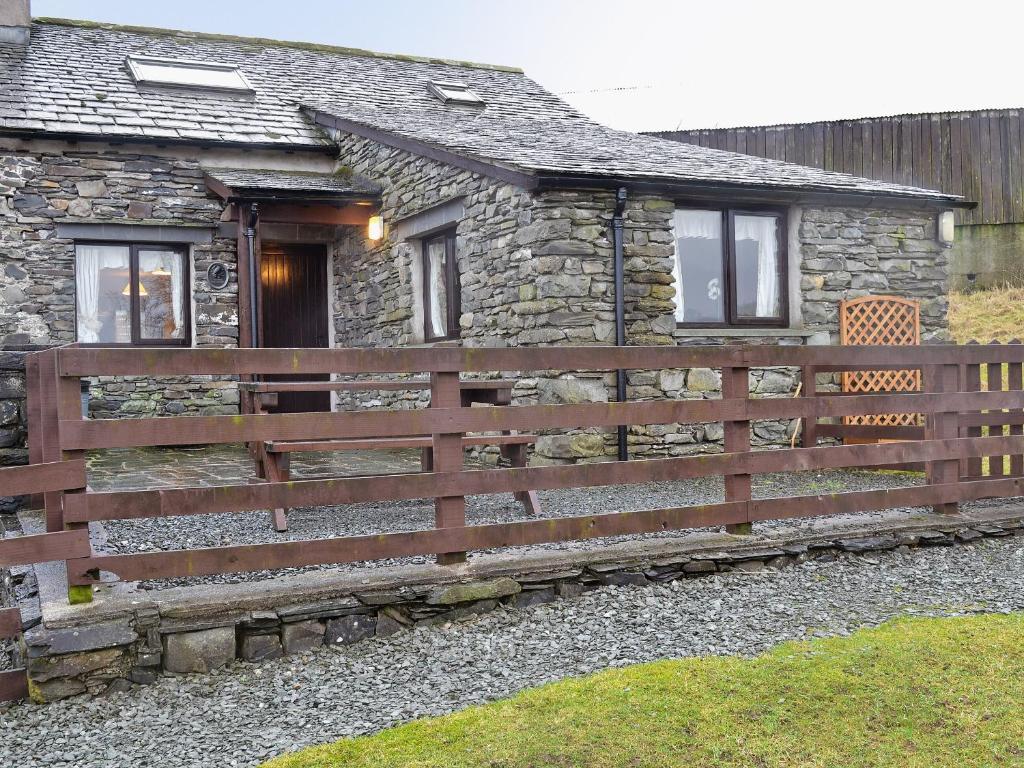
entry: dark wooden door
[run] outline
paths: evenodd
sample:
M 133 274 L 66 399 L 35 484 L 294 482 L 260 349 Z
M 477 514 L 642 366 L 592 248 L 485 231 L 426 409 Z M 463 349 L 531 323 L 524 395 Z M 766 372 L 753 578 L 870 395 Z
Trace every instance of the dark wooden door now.
M 318 245 L 300 245 L 263 242 L 261 250 L 262 346 L 273 348 L 307 348 L 328 346 L 329 303 L 328 299 L 326 247 Z M 287 413 L 330 410 L 330 392 L 297 392 L 279 394 L 279 406 L 271 410 Z M 269 376 L 265 379 L 276 381 L 329 379 L 327 375 Z

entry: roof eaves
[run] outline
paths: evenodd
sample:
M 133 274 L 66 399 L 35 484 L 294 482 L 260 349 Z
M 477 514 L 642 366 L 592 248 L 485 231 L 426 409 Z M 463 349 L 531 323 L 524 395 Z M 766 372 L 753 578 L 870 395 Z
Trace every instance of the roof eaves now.
M 281 40 L 270 38 L 241 36 L 219 33 L 209 33 L 130 25 L 122 25 L 96 21 L 45 17 L 33 18 L 34 23 L 139 34 L 163 37 L 173 37 L 190 40 L 206 40 L 298 49 L 315 52 L 362 57 L 387 59 L 415 63 L 436 64 L 515 73 L 524 73 L 521 68 L 509 66 L 440 58 L 380 52 L 363 49 L 298 41 Z
M 22 139 L 36 139 L 73 142 L 103 142 L 109 144 L 137 144 L 163 146 L 180 146 L 234 148 L 250 150 L 269 150 L 287 152 L 315 152 L 331 154 L 335 151 L 335 144 L 328 139 L 314 143 L 306 143 L 275 141 L 258 142 L 237 140 L 205 139 L 171 136 L 155 136 L 142 133 L 137 134 L 90 132 L 83 131 L 49 130 L 44 126 L 37 128 L 9 127 L 0 125 L 0 136 Z
M 896 203 L 903 207 L 917 205 L 926 207 L 974 209 L 978 204 L 956 195 L 938 194 L 930 195 L 851 189 L 810 185 L 794 186 L 699 180 L 674 180 L 662 178 L 545 173 L 537 177 L 538 190 L 564 188 L 614 188 L 623 187 L 635 191 L 683 197 L 761 200 L 768 202 L 786 201 L 795 204 L 821 202 L 827 202 L 834 205 L 846 202 L 859 205 L 871 205 L 874 201 Z
M 357 135 L 379 143 L 416 154 L 476 173 L 510 183 L 525 189 L 533 189 L 537 184 L 537 175 L 463 153 L 457 152 L 442 146 L 407 137 L 353 120 L 339 117 L 318 107 L 303 105 L 302 110 L 319 126 Z

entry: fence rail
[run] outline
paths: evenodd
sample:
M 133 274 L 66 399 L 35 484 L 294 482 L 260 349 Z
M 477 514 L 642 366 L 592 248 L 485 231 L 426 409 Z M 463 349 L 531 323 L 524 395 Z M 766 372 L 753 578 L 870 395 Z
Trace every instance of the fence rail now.
M 500 349 L 248 349 L 218 350 L 61 348 L 36 354 L 28 369 L 38 472 L 18 480 L 23 491 L 44 494 L 50 537 L 61 531 L 71 599 L 88 599 L 101 570 L 129 579 L 189 576 L 433 554 L 443 563 L 461 562 L 469 550 L 719 525 L 740 533 L 757 521 L 912 506 L 948 511 L 964 501 L 1024 494 L 1024 394 L 1020 376 L 1024 344 L 904 347 L 560 347 Z M 83 452 L 107 448 L 287 440 L 312 440 L 432 435 L 434 471 L 416 474 L 107 492 L 86 489 Z M 411 410 L 85 420 L 79 400 L 82 376 L 220 376 L 282 373 L 312 375 L 430 374 L 431 408 Z M 421 531 L 118 555 L 95 553 L 87 545 L 88 522 L 415 499 L 435 499 L 435 528 Z M 518 468 L 468 469 L 463 466 L 461 438 L 467 433 L 722 422 L 725 452 L 638 461 Z M 460 407 L 459 382 L 461 374 L 555 375 L 559 372 L 695 368 L 719 368 L 722 376 L 722 398 L 577 404 Z M 470 495 L 669 481 L 718 475 L 726 479 L 723 503 L 483 525 L 466 525 L 464 498 Z M 754 500 L 750 477 L 765 473 L 907 465 L 927 467 L 926 486 Z M 855 370 L 901 370 L 919 368 L 924 391 L 908 393 L 842 394 L 825 390 L 818 375 Z M 800 397 L 752 398 L 748 384 L 751 368 L 790 367 L 802 370 L 803 388 Z M 804 422 L 803 447 L 751 451 L 751 422 L 796 418 Z M 924 427 L 886 427 L 819 423 L 819 419 L 884 413 L 917 413 L 926 416 Z M 899 441 L 851 445 L 819 444 L 819 439 L 853 435 Z M 983 475 L 975 469 L 989 456 L 1011 457 L 1004 471 Z M 50 542 L 40 556 L 59 551 L 56 538 Z

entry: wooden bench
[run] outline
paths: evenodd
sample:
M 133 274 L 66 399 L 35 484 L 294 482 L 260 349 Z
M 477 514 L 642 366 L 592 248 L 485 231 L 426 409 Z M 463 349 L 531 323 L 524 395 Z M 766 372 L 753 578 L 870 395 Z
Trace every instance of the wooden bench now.
M 290 478 L 290 457 L 292 453 L 317 452 L 391 450 L 417 448 L 421 449 L 421 470 L 429 473 L 433 468 L 433 438 L 427 434 L 410 436 L 348 439 L 259 441 L 250 445 L 258 478 L 272 482 L 287 482 Z M 276 406 L 276 393 L 281 392 L 314 391 L 356 391 L 429 389 L 429 382 L 412 379 L 398 381 L 390 380 L 283 382 L 243 382 L 240 387 L 252 413 L 267 413 L 267 408 Z M 528 446 L 537 442 L 537 435 L 506 432 L 492 435 L 467 435 L 462 438 L 462 447 L 497 446 L 502 457 L 514 467 L 526 467 Z M 510 405 L 514 382 L 502 380 L 461 381 L 461 400 L 464 407 L 475 405 Z M 541 509 L 536 491 L 523 491 L 513 494 L 529 515 L 537 515 Z M 279 508 L 272 511 L 272 519 L 275 530 L 282 532 L 287 530 L 287 509 Z

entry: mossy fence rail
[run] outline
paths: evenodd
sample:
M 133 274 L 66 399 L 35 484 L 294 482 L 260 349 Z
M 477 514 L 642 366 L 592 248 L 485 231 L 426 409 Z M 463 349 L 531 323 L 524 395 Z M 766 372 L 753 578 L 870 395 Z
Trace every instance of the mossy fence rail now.
M 125 580 L 182 577 L 434 554 L 443 565 L 462 562 L 467 551 L 719 525 L 740 533 L 756 521 L 924 505 L 948 512 L 962 501 L 1024 495 L 1024 392 L 1021 383 L 1024 344 L 902 347 L 613 347 L 341 349 L 107 349 L 67 346 L 33 354 L 27 364 L 32 466 L 0 472 L 0 492 L 43 494 L 48 534 L 0 542 L 0 562 L 65 559 L 70 600 L 88 601 L 102 570 Z M 83 462 L 85 451 L 124 447 L 194 445 L 264 441 L 432 436 L 433 470 L 422 473 L 97 493 L 87 487 Z M 83 418 L 79 387 L 83 377 L 132 377 L 415 374 L 430 376 L 431 407 L 418 409 L 112 419 Z M 87 524 L 97 521 L 404 500 L 435 498 L 436 524 L 434 529 L 310 540 L 123 554 L 101 554 L 88 547 Z M 464 467 L 462 439 L 467 433 L 723 422 L 724 452 L 701 455 L 591 464 L 481 469 Z M 698 368 L 721 370 L 722 398 L 473 407 L 462 407 L 459 391 L 462 375 L 550 375 L 554 372 Z M 467 526 L 464 497 L 472 495 L 669 481 L 704 476 L 723 476 L 726 500 L 712 504 Z M 912 487 L 769 499 L 751 498 L 751 476 L 760 473 L 908 465 L 927 468 L 927 484 Z M 923 392 L 852 394 L 829 391 L 818 382 L 834 372 L 911 368 L 922 370 Z M 804 375 L 800 397 L 762 399 L 749 396 L 750 368 L 799 367 Z M 751 421 L 802 419 L 804 447 L 751 451 Z M 819 419 L 886 413 L 923 413 L 924 428 L 878 427 L 819 423 Z M 896 442 L 818 445 L 821 437 L 898 438 Z M 999 473 L 981 475 L 983 457 L 1009 457 L 990 463 Z M 982 391 L 981 366 L 988 370 L 993 391 Z

